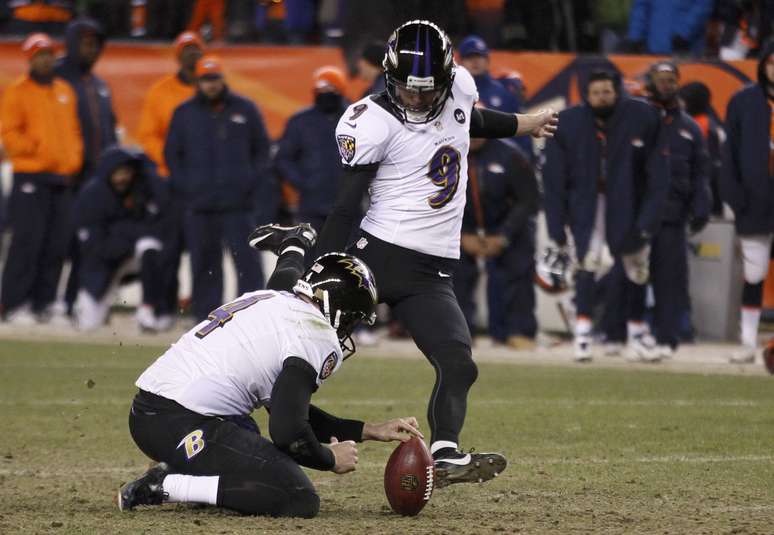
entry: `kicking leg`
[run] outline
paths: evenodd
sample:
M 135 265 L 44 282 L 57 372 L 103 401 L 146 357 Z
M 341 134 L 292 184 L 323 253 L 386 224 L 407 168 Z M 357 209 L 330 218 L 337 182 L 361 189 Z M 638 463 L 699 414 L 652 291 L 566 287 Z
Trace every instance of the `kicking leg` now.
M 309 224 L 303 223 L 295 226 L 285 227 L 278 224 L 268 224 L 257 227 L 249 236 L 248 242 L 251 247 L 257 250 L 271 251 L 278 255 L 277 265 L 267 284 L 267 289 L 282 291 L 290 291 L 305 270 L 304 265 L 304 258 L 307 252 L 313 249 L 317 238 L 317 233 Z
M 466 414 L 468 391 L 477 378 L 478 370 L 472 359 L 470 334 L 464 317 L 450 287 L 443 286 L 430 292 L 405 298 L 396 304 L 395 310 L 401 320 L 412 335 L 419 348 L 426 356 L 435 369 L 436 379 L 428 407 L 428 419 L 431 429 L 431 452 L 435 460 L 436 476 L 436 487 L 443 487 L 453 483 L 485 481 L 493 478 L 505 469 L 507 462 L 502 455 L 495 453 L 461 453 L 458 448 L 459 436 Z

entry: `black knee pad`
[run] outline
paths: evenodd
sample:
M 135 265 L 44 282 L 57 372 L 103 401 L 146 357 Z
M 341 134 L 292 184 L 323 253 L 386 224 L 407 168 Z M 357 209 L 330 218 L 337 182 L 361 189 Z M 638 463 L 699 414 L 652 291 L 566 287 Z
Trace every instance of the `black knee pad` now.
M 443 344 L 439 344 L 434 350 L 432 354 L 433 363 L 439 370 L 445 382 L 452 383 L 468 388 L 476 381 L 478 374 L 478 370 L 477 366 L 473 360 L 470 346 L 459 342 L 448 342 Z
M 760 308 L 762 304 L 763 296 L 763 281 L 756 284 L 745 282 L 743 287 L 742 298 L 742 305 L 745 306 Z
M 286 509 L 278 516 L 309 518 L 313 518 L 319 513 L 320 507 L 320 499 L 318 494 L 312 489 L 303 488 L 287 492 L 289 499 Z

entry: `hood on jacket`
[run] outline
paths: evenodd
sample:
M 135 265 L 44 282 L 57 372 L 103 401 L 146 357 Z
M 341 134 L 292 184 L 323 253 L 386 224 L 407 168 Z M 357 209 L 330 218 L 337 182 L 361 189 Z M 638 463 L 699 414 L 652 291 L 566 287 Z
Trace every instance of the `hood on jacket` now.
M 146 193 L 150 185 L 147 179 L 154 174 L 154 163 L 139 149 L 116 145 L 111 145 L 102 152 L 98 161 L 95 177 L 98 182 L 106 184 L 114 192 L 111 182 L 111 175 L 117 168 L 123 165 L 130 165 L 136 169 L 136 173 L 134 181 L 129 191 L 137 191 L 141 189 Z
M 757 71 L 757 80 L 766 93 L 768 83 L 765 71 L 765 65 L 767 60 L 770 55 L 774 54 L 774 40 L 769 40 L 764 45 L 759 55 L 759 61 Z
M 85 17 L 80 17 L 70 22 L 67 27 L 65 37 L 66 53 L 63 59 L 65 64 L 72 68 L 76 68 L 83 73 L 90 72 L 93 65 L 85 65 L 80 56 L 79 47 L 79 42 L 82 34 L 86 32 L 92 32 L 96 35 L 99 45 L 99 50 L 98 57 L 102 52 L 106 38 L 106 36 L 100 24 L 95 20 Z

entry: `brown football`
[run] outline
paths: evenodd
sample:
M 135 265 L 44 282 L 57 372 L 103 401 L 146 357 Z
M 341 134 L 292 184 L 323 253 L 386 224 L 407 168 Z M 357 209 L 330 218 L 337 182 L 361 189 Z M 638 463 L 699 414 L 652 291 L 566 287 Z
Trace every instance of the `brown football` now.
M 391 507 L 396 513 L 406 516 L 415 516 L 420 512 L 429 500 L 432 494 L 434 485 L 434 469 L 433 460 L 427 447 L 423 441 L 415 436 L 411 439 L 398 445 L 392 453 L 385 467 L 384 480 L 385 492 Z
M 763 356 L 764 364 L 767 370 L 770 374 L 774 374 L 774 338 L 769 340 L 763 352 Z

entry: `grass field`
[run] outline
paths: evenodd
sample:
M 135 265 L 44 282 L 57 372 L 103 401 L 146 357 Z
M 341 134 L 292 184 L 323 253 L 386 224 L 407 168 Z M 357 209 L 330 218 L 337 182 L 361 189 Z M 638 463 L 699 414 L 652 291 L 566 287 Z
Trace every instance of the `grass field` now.
M 362 444 L 359 470 L 346 476 L 309 471 L 322 497 L 321 515 L 313 520 L 281 520 L 239 517 L 208 508 L 196 509 L 173 505 L 121 514 L 112 501 L 119 485 L 143 472 L 149 463 L 133 444 L 127 430 L 127 411 L 134 392 L 133 380 L 163 348 L 3 341 L 0 354 L 0 533 L 270 533 L 313 532 L 317 535 L 348 533 L 763 533 L 774 533 L 774 385 L 769 377 L 681 374 L 645 371 L 481 363 L 479 379 L 471 392 L 462 446 L 502 451 L 511 463 L 499 479 L 484 485 L 458 485 L 437 491 L 418 518 L 402 518 L 390 513 L 383 491 L 381 471 L 393 445 Z M 425 405 L 432 380 L 432 369 L 421 359 L 353 358 L 315 395 L 316 404 L 338 415 L 377 420 L 414 414 L 425 424 Z M 265 430 L 265 415 L 258 414 L 258 421 Z

